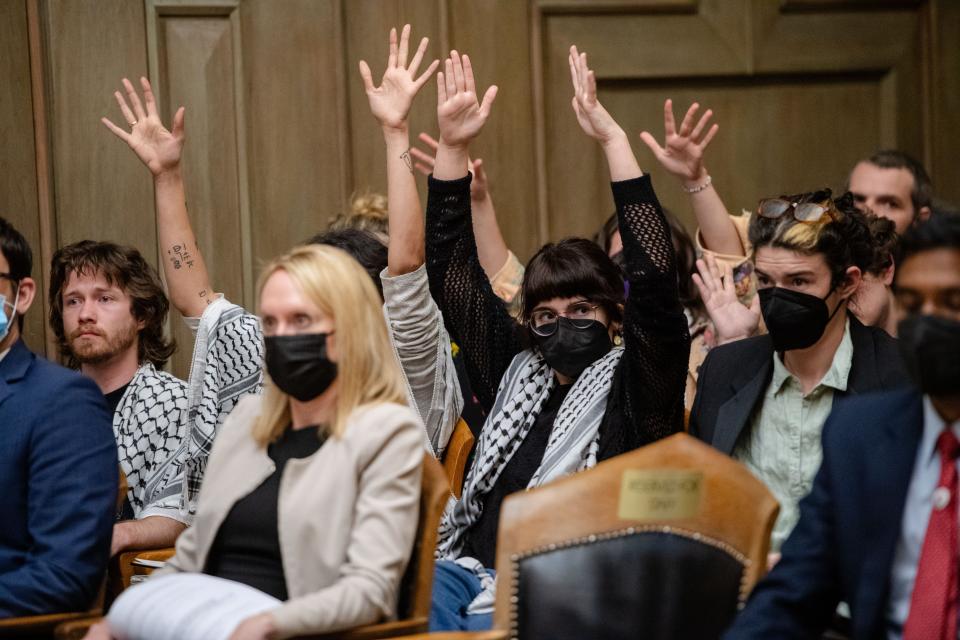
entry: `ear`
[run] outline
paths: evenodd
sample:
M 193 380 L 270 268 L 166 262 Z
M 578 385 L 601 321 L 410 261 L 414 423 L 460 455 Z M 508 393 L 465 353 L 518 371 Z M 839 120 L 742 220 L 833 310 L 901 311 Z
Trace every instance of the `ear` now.
M 896 265 L 892 260 L 890 266 L 882 273 L 880 278 L 884 285 L 888 287 L 892 286 L 894 278 Z
M 34 301 L 37 289 L 35 281 L 31 277 L 26 277 L 19 281 L 18 287 L 18 291 L 15 295 L 17 302 L 16 307 L 18 316 L 24 316 Z
M 838 293 L 842 299 L 849 299 L 852 294 L 858 289 L 862 279 L 862 273 L 859 267 L 851 266 L 846 271 L 844 279 L 838 288 Z
M 327 335 L 326 340 L 327 356 L 330 361 L 335 363 L 339 361 L 338 354 L 336 336 L 336 332 L 332 332 Z
M 923 206 L 917 213 L 914 223 L 915 224 L 921 223 L 927 221 L 930 217 L 932 212 L 930 206 Z

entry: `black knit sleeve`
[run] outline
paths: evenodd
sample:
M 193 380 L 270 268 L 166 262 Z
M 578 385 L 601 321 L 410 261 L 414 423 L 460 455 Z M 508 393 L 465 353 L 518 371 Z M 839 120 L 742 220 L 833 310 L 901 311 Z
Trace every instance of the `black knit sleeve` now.
M 679 301 L 675 253 L 669 228 L 648 175 L 635 179 L 612 183 L 612 187 L 624 249 L 625 267 L 629 288 L 626 302 L 623 332 L 625 352 L 617 371 L 613 392 L 617 397 L 610 399 L 621 414 L 617 431 L 602 439 L 601 448 L 619 453 L 647 444 L 683 429 L 684 398 L 690 343 L 687 321 Z
M 501 379 L 513 357 L 522 350 L 519 326 L 507 311 L 504 304 L 494 292 L 479 262 L 471 221 L 470 192 L 471 175 L 458 180 L 444 181 L 429 177 L 426 219 L 426 262 L 431 294 L 441 310 L 451 337 L 461 349 L 473 390 L 485 411 L 490 411 Z

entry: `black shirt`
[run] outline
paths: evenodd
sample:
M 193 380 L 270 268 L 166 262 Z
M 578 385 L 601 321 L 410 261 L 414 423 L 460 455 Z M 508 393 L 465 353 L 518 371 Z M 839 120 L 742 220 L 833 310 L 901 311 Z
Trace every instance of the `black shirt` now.
M 500 508 L 503 501 L 509 494 L 525 490 L 542 461 L 554 423 L 561 405 L 572 385 L 558 385 L 554 389 L 542 408 L 533 425 L 521 444 L 504 468 L 496 482 L 484 499 L 483 509 L 480 518 L 466 533 L 465 542 L 461 556 L 477 558 L 486 568 L 494 568 L 495 564 L 497 534 Z
M 110 410 L 111 414 L 115 413 L 123 395 L 129 386 L 129 382 L 121 387 L 104 395 L 106 401 Z
M 289 427 L 278 440 L 268 446 L 267 453 L 276 465 L 276 470 L 249 494 L 236 502 L 219 528 L 208 557 L 204 573 L 246 584 L 283 601 L 288 599 L 279 540 L 278 521 L 278 502 L 281 477 L 286 464 L 290 459 L 307 457 L 318 451 L 326 435 L 319 435 L 316 427 L 295 430 Z

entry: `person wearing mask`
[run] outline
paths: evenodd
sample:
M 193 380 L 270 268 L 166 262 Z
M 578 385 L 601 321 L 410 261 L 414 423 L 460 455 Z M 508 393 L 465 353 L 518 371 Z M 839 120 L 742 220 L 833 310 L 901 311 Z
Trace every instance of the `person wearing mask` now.
M 178 617 L 215 616 L 231 599 L 215 600 L 209 610 L 165 608 L 164 597 L 174 599 L 179 578 L 192 585 L 202 572 L 207 593 L 228 593 L 240 583 L 267 595 L 263 612 L 238 612 L 233 619 L 232 640 L 262 640 L 336 631 L 394 617 L 400 580 L 411 552 L 417 527 L 423 450 L 420 420 L 407 406 L 403 379 L 392 353 L 377 291 L 359 264 L 343 251 L 326 245 L 296 248 L 266 265 L 259 282 L 260 315 L 265 337 L 265 393 L 245 397 L 230 414 L 213 446 L 194 524 L 178 538 L 175 555 L 143 585 L 127 590 L 114 604 L 109 617 L 91 629 L 88 638 L 128 637 L 129 612 L 147 600 L 149 608 L 135 624 L 165 630 L 176 628 Z
M 770 574 L 756 586 L 746 606 L 724 638 L 817 638 L 828 625 L 840 600 L 850 604 L 851 636 L 855 640 L 952 640 L 958 637 L 958 469 L 960 425 L 960 216 L 934 213 L 929 220 L 909 228 L 902 239 L 894 287 L 897 303 L 904 317 L 899 327 L 900 343 L 912 386 L 900 391 L 855 395 L 838 402 L 823 430 L 823 460 L 809 495 L 801 502 L 799 523 L 783 547 L 783 557 Z
M 102 394 L 90 379 L 34 355 L 22 340 L 23 318 L 35 300 L 36 284 L 32 277 L 32 251 L 22 234 L 0 217 L 0 425 L 4 431 L 0 444 L 0 515 L 0 618 L 67 612 L 84 612 L 92 606 L 107 567 L 118 488 L 117 454 L 109 414 Z
M 798 501 L 808 493 L 821 458 L 820 437 L 823 424 L 837 398 L 900 386 L 908 380 L 895 341 L 880 329 L 864 326 L 849 310 L 850 300 L 875 256 L 875 243 L 867 216 L 853 206 L 850 196 L 833 201 L 829 190 L 763 200 L 749 228 L 758 288 L 758 303 L 750 310 L 732 301 L 748 314 L 761 313 L 769 333 L 724 344 L 712 349 L 701 368 L 696 397 L 690 420 L 690 433 L 743 463 L 767 485 L 782 507 L 772 533 L 771 550 L 775 555 L 798 520 Z M 728 329 L 717 319 L 718 333 Z M 705 295 L 708 311 L 713 302 Z
M 470 146 L 489 116 L 498 89 L 490 87 L 480 101 L 470 59 L 453 50 L 437 77 L 439 145 L 428 188 L 426 258 L 431 290 L 454 340 L 461 346 L 474 390 L 488 411 L 459 500 L 449 500 L 440 526 L 431 629 L 476 629 L 490 626 L 497 530 L 501 503 L 512 492 L 537 487 L 683 429 L 683 397 L 689 338 L 677 291 L 676 262 L 668 226 L 648 178 L 640 170 L 625 133 L 597 100 L 595 77 L 583 55 L 572 46 L 569 58 L 576 118 L 585 133 L 600 143 L 608 163 L 624 246 L 625 268 L 622 272 L 595 243 L 574 237 L 544 246 L 528 262 L 522 285 L 522 326 L 515 321 L 494 292 L 479 260 L 471 220 L 471 177 L 467 169 Z M 624 272 L 631 287 L 624 298 Z

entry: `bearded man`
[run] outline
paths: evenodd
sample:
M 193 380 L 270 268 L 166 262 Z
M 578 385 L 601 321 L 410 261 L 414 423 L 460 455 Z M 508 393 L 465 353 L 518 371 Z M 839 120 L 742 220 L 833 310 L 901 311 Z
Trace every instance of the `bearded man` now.
M 112 533 L 111 556 L 124 550 L 172 546 L 179 534 L 190 522 L 190 512 L 181 508 L 188 423 L 188 384 L 161 370 L 176 348 L 163 332 L 169 304 L 157 274 L 136 249 L 105 242 L 83 241 L 63 247 L 53 256 L 50 295 L 50 321 L 68 365 L 81 371 L 98 385 L 112 413 L 119 460 L 128 482 L 127 500 Z

